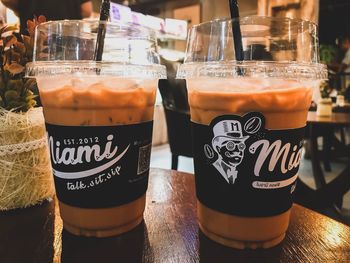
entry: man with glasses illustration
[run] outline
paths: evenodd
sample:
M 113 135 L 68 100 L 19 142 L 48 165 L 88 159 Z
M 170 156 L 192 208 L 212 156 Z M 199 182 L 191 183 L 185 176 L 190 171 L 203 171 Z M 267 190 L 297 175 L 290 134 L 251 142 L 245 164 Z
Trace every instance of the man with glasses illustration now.
M 243 136 L 242 127 L 241 123 L 236 120 L 224 120 L 217 123 L 213 128 L 214 137 L 212 141 L 212 145 L 215 152 L 216 151 L 218 155 L 218 159 L 213 163 L 214 166 L 220 173 L 229 184 L 234 184 L 238 174 L 237 167 L 242 161 L 244 157 L 244 151 L 246 147 L 245 142 L 250 136 Z

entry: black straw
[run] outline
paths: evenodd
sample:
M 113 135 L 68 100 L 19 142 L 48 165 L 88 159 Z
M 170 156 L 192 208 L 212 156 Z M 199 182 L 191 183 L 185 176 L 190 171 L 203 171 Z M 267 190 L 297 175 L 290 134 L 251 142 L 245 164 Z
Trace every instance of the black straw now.
M 234 43 L 235 55 L 237 61 L 243 61 L 244 59 L 242 37 L 240 26 L 239 17 L 239 10 L 237 0 L 229 0 L 230 11 L 231 15 L 232 23 L 232 31 L 233 39 Z
M 98 31 L 94 56 L 94 60 L 97 61 L 102 61 L 102 58 L 104 46 L 104 42 L 106 33 L 106 29 L 107 27 L 105 23 L 99 23 Z M 101 5 L 100 14 L 100 22 L 106 21 L 109 19 L 110 11 L 110 1 L 108 0 L 104 0 Z

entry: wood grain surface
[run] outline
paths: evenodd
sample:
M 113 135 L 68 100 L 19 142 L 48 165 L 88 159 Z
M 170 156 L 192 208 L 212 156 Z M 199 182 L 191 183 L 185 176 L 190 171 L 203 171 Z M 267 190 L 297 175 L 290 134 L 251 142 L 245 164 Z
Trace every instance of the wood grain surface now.
M 285 239 L 281 245 L 268 250 L 236 250 L 224 247 L 209 240 L 198 229 L 196 217 L 194 178 L 191 174 L 159 169 L 151 169 L 147 203 L 144 222 L 135 229 L 118 237 L 100 239 L 78 237 L 70 234 L 62 229 L 62 224 L 55 200 L 35 207 L 0 213 L 0 262 L 23 262 L 27 263 L 36 262 L 147 262 L 252 262 L 350 262 L 350 228 L 329 218 L 297 205 L 293 205 L 290 228 Z

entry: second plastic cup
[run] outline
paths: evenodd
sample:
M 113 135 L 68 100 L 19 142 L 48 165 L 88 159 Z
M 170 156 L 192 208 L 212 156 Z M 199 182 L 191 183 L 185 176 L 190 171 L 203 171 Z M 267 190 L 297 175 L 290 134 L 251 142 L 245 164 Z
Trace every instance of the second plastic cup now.
M 311 100 L 313 87 L 318 85 L 319 80 L 326 78 L 327 74 L 324 66 L 319 64 L 318 53 L 317 26 L 309 22 L 284 18 L 249 17 L 240 19 L 243 41 L 245 62 L 236 62 L 232 37 L 232 20 L 218 20 L 198 25 L 190 31 L 185 62 L 178 71 L 178 77 L 187 79 L 194 143 L 194 159 L 199 225 L 204 234 L 215 241 L 227 246 L 238 248 L 267 248 L 276 245 L 282 241 L 288 228 L 293 191 L 295 190 L 303 143 L 304 129 Z
M 74 234 L 80 235 L 101 237 L 117 235 L 132 229 L 142 221 L 145 204 L 145 196 L 148 180 L 152 138 L 153 114 L 158 78 L 165 78 L 165 69 L 159 65 L 159 59 L 156 50 L 156 40 L 153 32 L 141 27 L 103 23 L 106 32 L 102 62 L 96 62 L 92 60 L 95 47 L 96 33 L 100 22 L 74 21 L 56 21 L 39 25 L 36 30 L 36 39 L 34 52 L 34 62 L 27 67 L 27 75 L 36 77 L 43 106 L 47 129 L 55 184 L 61 215 L 65 229 Z

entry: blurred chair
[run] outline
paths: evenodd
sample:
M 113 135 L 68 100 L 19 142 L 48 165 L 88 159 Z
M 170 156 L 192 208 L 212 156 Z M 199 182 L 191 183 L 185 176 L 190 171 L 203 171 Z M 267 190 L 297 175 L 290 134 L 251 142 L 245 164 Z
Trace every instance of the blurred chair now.
M 178 156 L 192 157 L 192 140 L 189 109 L 186 85 L 186 80 L 176 80 L 176 70 L 180 62 L 173 62 L 163 59 L 162 62 L 167 68 L 168 79 L 159 81 L 159 88 L 163 103 L 168 133 L 168 137 L 172 158 L 171 170 L 177 170 L 178 166 Z

